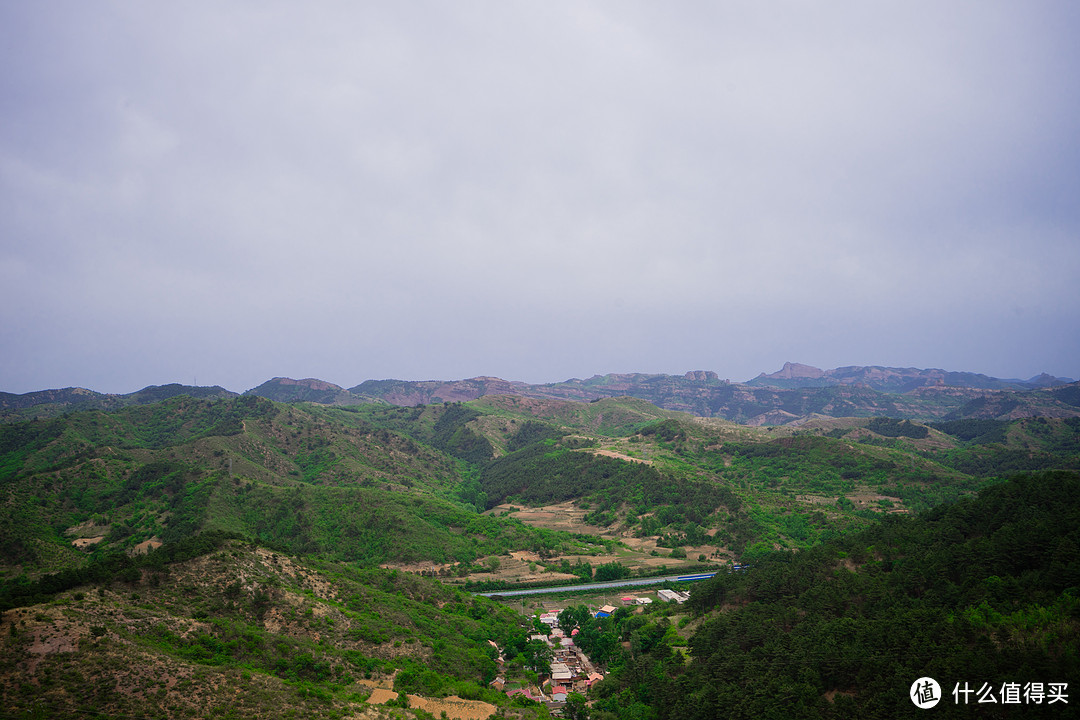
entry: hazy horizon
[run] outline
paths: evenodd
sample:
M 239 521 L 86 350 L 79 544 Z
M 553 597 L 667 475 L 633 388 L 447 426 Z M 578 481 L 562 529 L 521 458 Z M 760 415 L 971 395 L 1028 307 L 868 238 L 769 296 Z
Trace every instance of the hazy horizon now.
M 334 379 L 310 376 L 300 377 L 292 377 L 280 375 L 269 377 L 250 387 L 241 389 L 222 385 L 218 383 L 201 383 L 196 376 L 189 382 L 179 380 L 153 383 L 126 390 L 104 390 L 97 388 L 70 385 L 42 388 L 13 394 L 24 394 L 39 391 L 65 389 L 77 387 L 101 393 L 121 395 L 137 392 L 148 387 L 163 386 L 174 384 L 186 386 L 209 387 L 221 387 L 225 390 L 241 394 L 254 389 L 273 379 L 284 378 L 296 381 L 315 380 L 335 384 L 344 389 L 352 388 L 370 380 L 393 380 L 409 382 L 443 381 L 450 382 L 487 377 L 494 377 L 507 381 L 516 381 L 534 385 L 557 383 L 572 380 L 586 380 L 592 377 L 614 374 L 672 375 L 679 376 L 696 371 L 708 371 L 708 368 L 697 368 L 675 373 L 632 371 L 593 374 L 549 380 L 531 381 L 520 378 L 496 376 L 485 374 L 463 377 L 439 377 L 417 378 L 392 377 L 378 378 L 366 378 L 356 381 L 340 382 Z M 719 378 L 738 384 L 748 382 L 763 374 L 767 375 L 779 371 L 781 367 L 774 370 L 764 370 L 754 376 L 741 379 L 727 377 L 717 372 Z M 1005 377 L 991 376 L 1001 380 L 1026 382 L 1036 378 L 1042 373 L 1036 373 L 1026 377 Z M 943 368 L 917 368 L 923 370 L 942 370 L 948 372 L 975 372 Z M 1054 376 L 1075 383 L 1075 378 L 1064 376 Z M 860 367 L 842 365 L 837 368 L 852 367 Z M 10 392 L 1 387 L 0 392 Z M 823 370 L 830 370 L 836 368 L 819 368 Z M 877 366 L 895 368 L 899 366 Z
M 824 368 L 852 365 L 935 368 L 1024 380 L 1040 373 L 1080 378 L 1080 43 L 1080 5 L 1062 0 L 1028 3 L 745 4 L 616 2 L 386 3 L 333 1 L 301 7 L 280 3 L 91 4 L 59 1 L 0 6 L 0 108 L 0 390 L 16 393 L 75 386 L 119 394 L 174 381 L 249 390 L 273 376 L 312 377 L 350 386 L 366 379 L 458 379 L 485 375 L 536 383 L 615 372 L 681 373 L 699 368 L 742 382 L 792 361 Z

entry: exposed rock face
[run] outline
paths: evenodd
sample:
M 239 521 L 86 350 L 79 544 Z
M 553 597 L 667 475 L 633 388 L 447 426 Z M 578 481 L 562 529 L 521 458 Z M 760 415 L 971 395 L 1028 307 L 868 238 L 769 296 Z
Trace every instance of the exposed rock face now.
M 802 378 L 810 378 L 814 379 L 823 377 L 826 373 L 822 369 L 811 366 L 798 363 L 785 362 L 783 368 L 779 371 L 770 375 L 763 374 L 758 376 L 765 378 L 789 379 Z

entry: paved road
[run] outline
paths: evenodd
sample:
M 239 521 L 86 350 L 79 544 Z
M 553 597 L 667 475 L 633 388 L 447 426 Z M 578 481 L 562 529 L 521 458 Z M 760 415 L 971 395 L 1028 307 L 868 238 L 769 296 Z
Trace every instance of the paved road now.
M 591 590 L 602 590 L 612 588 L 661 584 L 665 582 L 690 581 L 710 578 L 716 573 L 700 573 L 702 574 L 678 575 L 673 575 L 661 577 L 629 579 L 619 581 L 543 588 L 533 588 L 518 590 L 509 590 L 479 593 L 477 595 L 488 597 L 496 596 L 508 597 L 574 591 Z

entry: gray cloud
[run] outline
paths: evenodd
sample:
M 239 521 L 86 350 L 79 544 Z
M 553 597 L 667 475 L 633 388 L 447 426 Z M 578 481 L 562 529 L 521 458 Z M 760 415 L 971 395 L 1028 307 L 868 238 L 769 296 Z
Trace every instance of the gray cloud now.
M 609 371 L 677 372 L 703 367 L 740 380 L 784 362 L 939 366 L 1013 376 L 1046 371 L 1078 377 L 1078 174 L 1077 9 L 1071 3 L 757 5 L 696 3 L 325 3 L 301 9 L 287 3 L 84 4 L 55 2 L 0 8 L 0 342 L 0 389 L 15 392 L 72 384 L 121 393 L 151 383 L 197 380 L 245 390 L 272 375 L 315 376 L 347 385 L 372 377 L 454 377 L 488 374 L 540 382 Z

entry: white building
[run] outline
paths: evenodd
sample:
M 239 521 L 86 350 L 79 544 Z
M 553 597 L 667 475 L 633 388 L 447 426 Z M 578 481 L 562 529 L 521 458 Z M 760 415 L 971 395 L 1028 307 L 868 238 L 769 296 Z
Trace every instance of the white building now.
M 567 665 L 559 662 L 551 662 L 551 677 L 553 682 L 571 681 L 572 674 Z
M 657 592 L 660 599 L 670 602 L 685 603 L 689 598 L 689 593 L 682 592 L 666 589 L 662 589 Z

